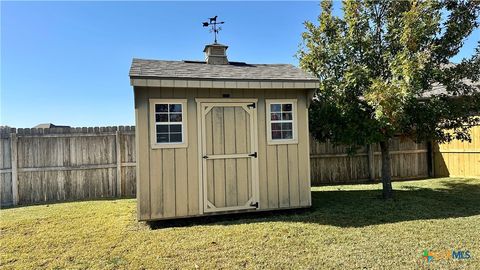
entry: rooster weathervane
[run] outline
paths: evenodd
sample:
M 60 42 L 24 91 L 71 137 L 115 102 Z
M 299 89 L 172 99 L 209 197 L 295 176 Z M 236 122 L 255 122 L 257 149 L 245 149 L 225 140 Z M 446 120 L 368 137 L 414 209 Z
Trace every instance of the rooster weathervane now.
M 217 28 L 217 25 L 226 23 L 222 21 L 221 22 L 217 22 L 217 17 L 219 16 L 215 16 L 211 18 L 209 18 L 209 22 L 203 22 L 203 27 L 206 27 L 211 26 L 210 32 L 214 32 L 214 42 L 216 45 L 217 41 L 217 35 L 222 28 L 219 25 Z

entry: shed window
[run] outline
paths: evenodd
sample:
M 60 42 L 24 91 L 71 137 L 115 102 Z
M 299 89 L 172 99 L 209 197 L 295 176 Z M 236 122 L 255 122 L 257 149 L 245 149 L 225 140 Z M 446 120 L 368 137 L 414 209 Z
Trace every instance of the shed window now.
M 267 132 L 268 140 L 269 144 L 294 143 L 297 143 L 296 134 L 296 100 L 267 100 L 267 121 L 268 125 L 267 128 Z
M 186 100 L 151 100 L 153 125 L 152 126 L 152 146 L 157 148 L 178 147 L 186 146 L 186 138 L 185 134 L 186 122 L 185 116 L 186 104 Z

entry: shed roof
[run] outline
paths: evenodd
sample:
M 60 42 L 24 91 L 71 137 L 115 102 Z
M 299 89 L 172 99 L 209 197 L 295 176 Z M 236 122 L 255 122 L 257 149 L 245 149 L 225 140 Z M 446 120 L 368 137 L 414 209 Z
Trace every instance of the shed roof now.
M 301 81 L 318 81 L 317 78 L 290 64 L 250 64 L 239 62 L 231 62 L 226 65 L 215 65 L 207 64 L 202 61 L 172 61 L 156 60 L 138 59 L 134 58 L 132 64 L 130 71 L 130 77 L 141 77 L 172 78 L 177 79 L 181 78 L 188 79 L 219 79 L 242 80 L 272 80 Z

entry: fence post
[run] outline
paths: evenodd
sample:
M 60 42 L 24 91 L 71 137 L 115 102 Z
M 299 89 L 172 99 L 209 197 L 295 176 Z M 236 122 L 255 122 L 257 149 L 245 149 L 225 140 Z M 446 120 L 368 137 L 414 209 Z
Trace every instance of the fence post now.
M 115 143 L 116 141 L 116 161 L 117 165 L 116 172 L 116 197 L 120 197 L 122 196 L 121 177 L 121 170 L 122 164 L 121 155 L 120 132 L 118 129 L 116 132 Z
M 11 158 L 11 172 L 12 194 L 12 200 L 13 206 L 19 205 L 18 204 L 19 200 L 18 185 L 18 161 L 17 140 L 17 134 L 15 133 L 11 133 L 10 135 L 11 151 L 10 150 Z
M 373 149 L 372 144 L 368 144 L 367 147 L 368 164 L 369 180 L 373 182 L 375 180 L 375 176 L 374 157 L 374 153 Z

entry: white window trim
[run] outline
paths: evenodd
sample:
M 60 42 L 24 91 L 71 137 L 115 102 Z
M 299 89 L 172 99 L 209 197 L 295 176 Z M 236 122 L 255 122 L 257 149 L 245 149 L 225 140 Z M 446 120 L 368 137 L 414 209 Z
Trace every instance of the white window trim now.
M 298 134 L 297 127 L 298 123 L 297 118 L 297 99 L 266 99 L 266 113 L 267 143 L 268 145 L 289 144 L 298 144 Z M 271 118 L 271 104 L 289 104 L 292 103 L 292 132 L 293 134 L 292 139 L 272 139 L 271 124 L 272 123 Z
M 187 116 L 187 99 L 149 99 L 150 113 L 150 132 L 151 146 L 153 149 L 164 148 L 183 148 L 188 147 L 188 143 Z M 174 143 L 157 143 L 156 125 L 155 110 L 155 104 L 182 104 L 182 123 L 181 121 L 182 129 L 182 142 Z

